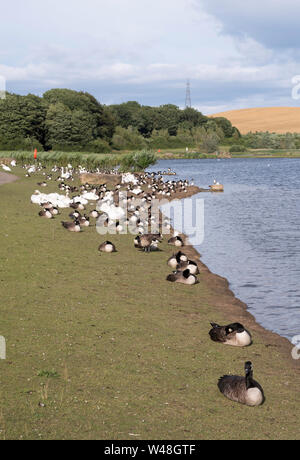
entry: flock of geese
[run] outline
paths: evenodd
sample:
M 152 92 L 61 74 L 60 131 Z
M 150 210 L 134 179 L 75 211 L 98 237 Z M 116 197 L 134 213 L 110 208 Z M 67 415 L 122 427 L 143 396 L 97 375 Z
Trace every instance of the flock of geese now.
M 151 208 L 152 200 L 163 196 L 172 198 L 177 192 L 186 193 L 189 185 L 188 181 L 181 180 L 164 182 L 162 176 L 155 173 L 146 173 L 136 176 L 130 174 L 123 176 L 123 182 L 109 189 L 107 185 L 96 186 L 85 184 L 78 187 L 70 185 L 74 179 L 74 174 L 79 173 L 70 166 L 64 170 L 54 166 L 50 174 L 43 173 L 46 180 L 38 184 L 46 188 L 48 181 L 56 180 L 59 184 L 59 190 L 66 193 L 61 199 L 57 194 L 48 195 L 42 194 L 38 191 L 31 197 L 31 201 L 40 205 L 42 209 L 39 213 L 40 218 L 52 219 L 59 214 L 59 207 L 68 207 L 71 211 L 69 215 L 70 221 L 62 221 L 63 228 L 70 232 L 81 232 L 84 227 L 89 227 L 92 219 L 101 221 L 101 225 L 114 228 L 117 233 L 121 233 L 133 224 L 137 230 L 137 234 L 134 239 L 134 247 L 139 250 L 148 253 L 159 250 L 158 245 L 162 241 L 164 232 L 149 233 L 149 223 L 157 224 L 159 229 L 171 229 L 169 221 L 160 214 L 160 221 L 156 222 L 156 217 L 152 215 Z M 262 404 L 265 399 L 263 390 L 259 383 L 253 379 L 253 365 L 248 360 L 245 364 L 245 376 L 227 375 L 220 378 L 218 382 L 218 387 L 221 393 L 231 400 L 250 406 L 257 406 Z M 183 252 L 185 244 L 184 238 L 175 233 L 167 242 L 177 250 L 167 261 L 167 265 L 172 269 L 172 273 L 167 276 L 167 281 L 187 285 L 194 285 L 198 283 L 199 268 L 197 262 L 191 259 Z M 241 324 L 237 323 L 221 326 L 215 323 L 211 323 L 212 329 L 208 332 L 212 341 L 227 345 L 238 347 L 247 347 L 253 342 L 250 332 Z M 102 242 L 98 249 L 101 253 L 111 254 L 117 252 L 116 246 L 110 241 Z M 124 216 L 121 211 L 119 191 L 124 187 L 128 194 L 123 199 L 129 213 Z M 90 200 L 101 201 L 102 205 L 86 213 L 87 205 Z M 43 171 L 41 164 L 39 167 L 25 166 L 28 178 L 33 172 Z M 81 193 L 71 199 L 71 193 Z M 54 173 L 59 173 L 58 177 L 54 180 Z

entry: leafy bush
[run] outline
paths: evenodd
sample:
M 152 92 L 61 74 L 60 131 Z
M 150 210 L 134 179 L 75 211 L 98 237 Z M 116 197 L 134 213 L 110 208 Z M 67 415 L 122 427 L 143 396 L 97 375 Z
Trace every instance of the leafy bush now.
M 145 151 L 134 154 L 122 155 L 120 158 L 120 171 L 124 172 L 131 171 L 142 171 L 152 165 L 156 163 L 157 159 L 155 155 L 151 152 Z
M 117 150 L 131 149 L 133 150 L 142 148 L 146 146 L 146 142 L 143 136 L 139 134 L 137 129 L 130 126 L 127 128 L 123 128 L 118 125 L 112 139 L 112 143 L 113 147 Z
M 88 144 L 85 150 L 88 151 L 98 153 L 106 153 L 111 152 L 111 148 L 109 144 L 109 143 L 104 140 L 99 138 L 100 139 L 95 139 L 95 140 Z
M 247 150 L 247 148 L 243 145 L 242 145 L 235 144 L 231 146 L 229 150 L 230 153 L 242 152 L 246 152 Z
M 216 133 L 212 131 L 207 131 L 202 137 L 200 145 L 200 149 L 205 151 L 207 153 L 211 153 L 215 152 L 218 148 L 220 141 L 220 140 Z

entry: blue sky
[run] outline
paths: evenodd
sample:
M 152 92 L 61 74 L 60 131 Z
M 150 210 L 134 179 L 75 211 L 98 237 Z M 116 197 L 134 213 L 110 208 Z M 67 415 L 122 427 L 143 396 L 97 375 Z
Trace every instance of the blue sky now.
M 230 109 L 264 106 L 297 106 L 300 102 L 291 98 L 293 76 L 300 74 L 299 28 L 297 22 L 299 15 L 299 0 L 253 0 L 247 3 L 240 0 L 84 0 L 11 0 L 7 3 L 2 1 L 0 39 L 0 76 L 6 79 L 7 90 L 24 94 L 30 92 L 38 94 L 55 87 L 65 87 L 89 91 L 105 104 L 119 103 L 134 99 L 142 104 L 155 105 L 169 103 L 184 106 L 186 81 L 191 80 L 192 105 L 207 114 Z

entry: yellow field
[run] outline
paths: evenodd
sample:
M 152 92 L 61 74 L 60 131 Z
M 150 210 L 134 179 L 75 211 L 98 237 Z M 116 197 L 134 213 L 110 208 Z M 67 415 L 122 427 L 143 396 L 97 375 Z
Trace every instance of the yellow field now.
M 253 132 L 258 131 L 266 131 L 279 133 L 294 132 L 300 132 L 300 107 L 267 107 L 265 108 L 256 108 L 228 111 L 212 115 L 212 117 L 224 117 L 230 120 L 234 126 L 238 128 L 243 135 L 251 131 Z

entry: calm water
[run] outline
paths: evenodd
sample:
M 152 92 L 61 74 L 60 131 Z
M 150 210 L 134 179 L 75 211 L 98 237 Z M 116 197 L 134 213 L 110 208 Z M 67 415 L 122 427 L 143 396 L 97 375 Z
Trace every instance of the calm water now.
M 208 193 L 197 195 L 205 199 L 205 237 L 203 243 L 197 248 L 202 255 L 202 261 L 214 272 L 227 278 L 236 296 L 246 303 L 250 312 L 254 315 L 257 321 L 265 327 L 290 339 L 295 335 L 300 335 L 300 159 L 226 159 L 222 160 L 162 160 L 151 170 L 165 170 L 169 167 L 177 173 L 176 180 L 180 178 L 194 179 L 195 185 L 207 188 L 215 179 L 225 185 L 225 192 L 220 194 Z

